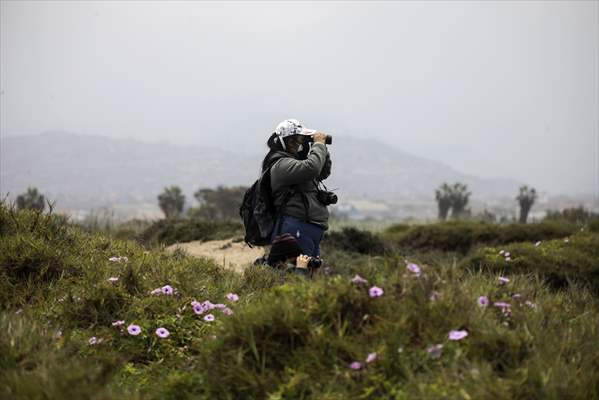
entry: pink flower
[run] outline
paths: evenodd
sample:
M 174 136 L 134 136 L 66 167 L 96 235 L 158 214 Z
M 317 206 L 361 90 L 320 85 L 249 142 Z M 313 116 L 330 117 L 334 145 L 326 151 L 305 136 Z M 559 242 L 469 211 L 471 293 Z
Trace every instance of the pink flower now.
M 137 325 L 132 324 L 127 327 L 127 330 L 130 335 L 136 336 L 140 334 L 141 332 L 141 328 Z
M 480 296 L 478 299 L 478 305 L 482 307 L 487 307 L 489 304 L 489 300 L 487 296 Z
M 213 314 L 207 314 L 203 319 L 208 322 L 211 322 L 215 320 L 215 318 Z
M 375 361 L 378 357 L 377 353 L 375 352 L 371 353 L 369 353 L 366 359 L 366 363 L 370 363 Z
M 229 309 L 231 308 L 226 307 L 221 310 L 223 314 L 227 315 L 231 315 L 233 314 L 233 310 Z
M 416 264 L 412 263 L 408 263 L 406 267 L 409 271 L 413 273 L 417 276 L 420 276 L 421 272 L 421 271 L 420 267 Z
M 350 368 L 354 370 L 359 370 L 363 367 L 362 363 L 358 362 L 359 361 L 355 361 L 350 364 Z
M 369 296 L 372 297 L 378 297 L 382 296 L 384 292 L 382 288 L 375 286 L 374 286 L 369 289 Z
M 505 284 L 511 281 L 507 278 L 502 276 L 499 277 L 498 278 L 498 279 L 500 283 L 501 284 Z
M 453 330 L 449 332 L 448 336 L 449 340 L 457 341 L 462 339 L 468 336 L 468 332 L 465 330 Z
M 206 310 L 211 310 L 215 308 L 215 305 L 208 300 L 205 301 L 201 303 L 202 307 Z
M 193 309 L 196 314 L 199 315 L 203 314 L 206 310 L 201 303 L 197 303 L 193 305 Z
M 120 279 L 117 277 L 111 277 L 107 279 L 109 282 L 114 283 L 118 281 Z
M 351 280 L 352 283 L 363 284 L 367 283 L 368 281 L 359 275 L 357 273 Z
M 123 320 L 118 320 L 114 322 L 113 321 L 112 326 L 118 327 L 121 326 L 125 324 L 125 321 Z
M 441 357 L 443 345 L 442 344 L 438 344 L 428 347 L 427 350 L 426 350 L 430 357 L 434 359 Z
M 170 285 L 166 285 L 161 288 L 162 293 L 166 295 L 172 295 L 174 290 L 173 289 Z
M 226 296 L 227 299 L 232 302 L 237 302 L 239 300 L 239 296 L 237 294 L 233 293 L 228 293 Z
M 161 327 L 157 329 L 156 332 L 155 332 L 158 337 L 163 338 L 167 338 L 170 334 L 170 332 L 165 328 Z

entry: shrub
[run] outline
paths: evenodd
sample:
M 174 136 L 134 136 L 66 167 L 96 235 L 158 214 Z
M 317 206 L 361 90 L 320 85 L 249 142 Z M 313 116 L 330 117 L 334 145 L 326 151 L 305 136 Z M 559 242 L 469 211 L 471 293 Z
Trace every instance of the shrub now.
M 561 240 L 543 241 L 538 247 L 531 243 L 518 243 L 500 247 L 488 247 L 477 250 L 462 262 L 463 266 L 470 269 L 478 269 L 495 272 L 516 273 L 535 273 L 541 276 L 554 288 L 563 288 L 572 282 L 576 282 L 589 287 L 595 294 L 599 296 L 599 235 L 577 234 L 567 240 Z M 506 261 L 504 255 L 500 254 L 501 249 L 510 253 L 510 260 Z
M 204 221 L 181 219 L 179 220 L 160 220 L 154 223 L 145 230 L 140 236 L 140 241 L 146 245 L 151 245 L 159 243 L 169 245 L 180 242 L 186 242 L 198 240 L 220 240 L 230 238 L 234 236 L 243 236 L 243 226 L 239 223 L 224 221 L 220 222 L 212 221 Z
M 474 246 L 478 244 L 495 245 L 526 241 L 535 242 L 539 240 L 562 238 L 571 234 L 577 230 L 574 225 L 561 223 L 542 223 L 525 225 L 521 224 L 501 225 L 456 221 L 428 225 L 414 226 L 403 233 L 396 233 L 392 226 L 383 233 L 383 238 L 402 249 L 419 250 L 430 250 L 453 251 L 466 253 Z
M 345 227 L 339 232 L 334 231 L 326 233 L 322 243 L 327 247 L 340 250 L 374 255 L 375 254 L 383 254 L 385 251 L 385 245 L 379 236 L 368 231 L 358 229 L 351 227 Z

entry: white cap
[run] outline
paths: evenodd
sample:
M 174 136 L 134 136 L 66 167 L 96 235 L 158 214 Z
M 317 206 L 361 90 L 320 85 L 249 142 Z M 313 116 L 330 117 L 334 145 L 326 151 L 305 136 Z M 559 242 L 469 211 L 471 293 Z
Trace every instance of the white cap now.
M 279 139 L 284 149 L 286 149 L 284 144 L 283 138 L 294 135 L 313 135 L 316 131 L 316 130 L 305 128 L 298 120 L 294 119 L 287 119 L 278 124 L 275 130 L 275 132 Z

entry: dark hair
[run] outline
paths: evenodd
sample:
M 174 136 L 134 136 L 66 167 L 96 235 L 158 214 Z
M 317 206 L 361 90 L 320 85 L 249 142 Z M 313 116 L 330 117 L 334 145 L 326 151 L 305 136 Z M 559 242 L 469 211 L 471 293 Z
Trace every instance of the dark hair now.
M 262 165 L 262 172 L 264 172 L 268 167 L 270 163 L 270 159 L 273 154 L 280 151 L 286 151 L 281 144 L 280 140 L 276 134 L 277 133 L 273 133 L 267 141 L 267 145 L 269 149 L 269 151 L 263 160 Z M 309 151 L 309 145 L 305 144 L 302 150 L 295 157 L 301 160 L 306 159 Z M 289 144 L 288 139 L 294 136 L 288 136 L 288 137 L 281 139 L 285 141 L 286 148 Z

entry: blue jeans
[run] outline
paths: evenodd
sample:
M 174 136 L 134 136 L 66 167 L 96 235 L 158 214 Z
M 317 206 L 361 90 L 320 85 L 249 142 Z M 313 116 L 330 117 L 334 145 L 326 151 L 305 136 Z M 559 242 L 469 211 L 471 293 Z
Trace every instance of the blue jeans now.
M 298 242 L 303 254 L 313 257 L 320 257 L 320 241 L 322 240 L 324 233 L 324 229 L 317 225 L 304 222 L 293 217 L 285 215 L 282 216 L 282 221 L 278 222 L 279 226 L 278 232 L 276 228 L 271 238 L 271 243 L 274 237 L 286 233 L 288 233 L 294 236 Z

